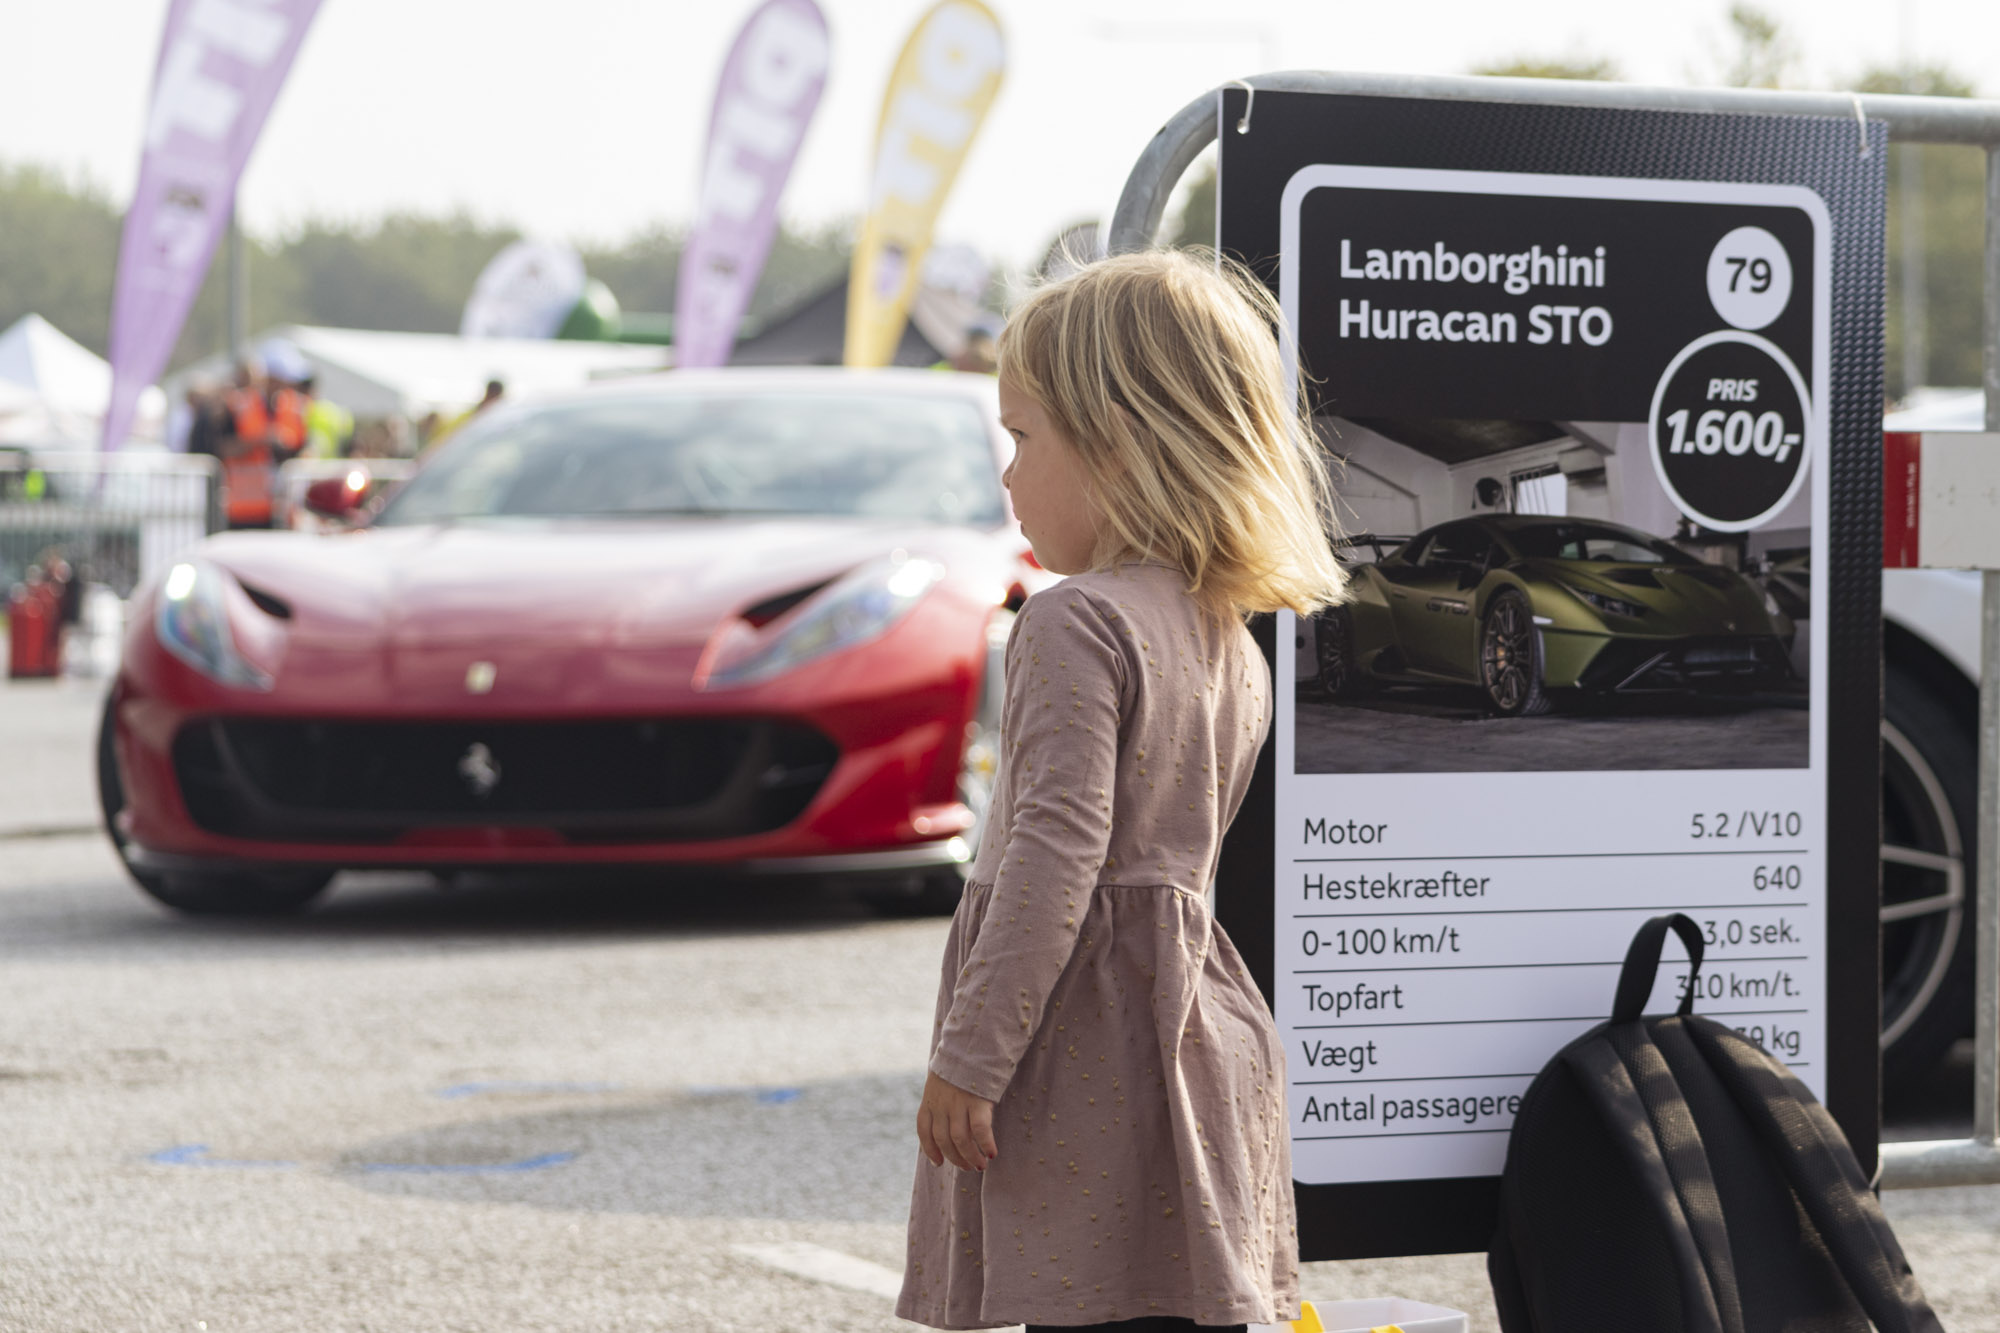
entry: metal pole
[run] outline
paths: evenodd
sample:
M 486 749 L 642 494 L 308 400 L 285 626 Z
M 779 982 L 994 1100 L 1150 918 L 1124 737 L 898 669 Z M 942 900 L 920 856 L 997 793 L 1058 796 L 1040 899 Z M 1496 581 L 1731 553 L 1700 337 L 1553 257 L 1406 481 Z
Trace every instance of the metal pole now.
M 244 356 L 247 335 L 248 287 L 244 244 L 233 201 L 227 228 L 226 290 L 226 335 L 229 358 L 233 361 Z
M 2000 1137 L 2000 570 L 1982 573 L 1982 654 L 1980 699 L 1981 785 L 1979 799 L 1980 833 L 1975 929 L 1976 933 L 1975 1060 L 1973 1138 L 1991 1153 Z M 2000 144 L 1987 150 L 1984 345 L 1984 425 L 1989 432 L 2000 432 Z
M 1143 150 L 1128 177 L 1113 214 L 1106 248 L 1109 254 L 1127 253 L 1151 248 L 1172 191 L 1196 156 L 1215 138 L 1217 114 L 1213 91 L 1194 100 L 1168 121 Z M 1252 85 L 1262 85 L 1262 78 L 1252 78 Z
M 1987 169 L 1984 338 L 1983 374 L 1985 427 L 1989 431 L 2000 431 L 2000 135 L 1987 148 Z
M 1900 244 L 1902 339 L 1901 355 L 1902 391 L 1905 396 L 1928 381 L 1928 303 L 1923 184 L 1924 173 L 1923 146 L 1915 144 L 1899 144 L 1897 151 L 1898 197 L 1901 233 Z
M 1927 274 L 1924 247 L 1923 152 L 1917 145 L 1903 144 L 1891 154 L 1896 158 L 1901 221 L 1902 343 L 1902 392 L 1905 397 L 1928 381 Z M 1906 91 L 1915 91 L 1914 31 L 1916 19 L 1911 0 L 1899 0 L 1899 63 L 1901 83 Z
M 1313 71 L 1285 71 L 1254 76 L 1246 81 L 1256 89 L 1456 100 L 1752 114 L 1789 114 L 1849 118 L 1857 115 L 1886 121 L 1892 141 L 1991 145 L 2000 140 L 2000 101 L 1896 94 L 1841 94 L 1752 89 L 1680 88 L 1547 79 Z M 1135 162 L 1114 212 L 1108 246 L 1112 254 L 1150 247 L 1170 193 L 1190 162 L 1216 135 L 1215 90 L 1209 90 L 1178 112 L 1161 129 Z
M 2000 571 L 1989 570 L 1982 572 L 1982 668 L 1979 703 L 1979 739 L 1980 784 L 1978 796 L 1979 837 L 1974 915 L 1975 953 L 1973 1140 L 1992 1150 L 2000 1124 L 2000 1099 L 1996 1099 L 1996 1054 L 2000 1052 L 2000 1041 L 1996 1041 L 1996 1018 L 2000 1018 L 2000 981 L 1996 981 L 1996 942 L 2000 940 L 2000 923 L 1995 919 L 2000 903 L 2000 672 L 1993 669 L 2000 664 Z
M 1974 1067 L 1971 1138 L 1882 1145 L 1882 1186 L 1891 1188 L 2000 1183 L 2000 1076 L 2000 955 L 2000 571 L 1983 570 L 1978 749 L 1979 758 L 1978 833 L 1973 929 L 1975 934 Z M 2000 432 L 2000 144 L 1987 149 L 1983 370 L 1986 430 Z

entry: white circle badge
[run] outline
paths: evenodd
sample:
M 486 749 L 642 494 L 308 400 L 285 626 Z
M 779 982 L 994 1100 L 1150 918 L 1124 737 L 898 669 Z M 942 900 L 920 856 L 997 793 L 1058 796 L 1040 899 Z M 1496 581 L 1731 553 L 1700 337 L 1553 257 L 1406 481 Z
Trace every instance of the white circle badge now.
M 1767 327 L 1785 311 L 1792 289 L 1792 266 L 1783 244 L 1771 232 L 1756 226 L 1741 226 L 1727 233 L 1712 250 L 1706 270 L 1706 287 L 1714 308 L 1725 322 L 1738 329 L 1755 330 Z
M 1720 329 L 1696 339 L 1673 358 L 1656 387 L 1648 419 L 1652 464 L 1667 496 L 1682 513 L 1713 532 L 1746 532 L 1770 521 L 1792 500 L 1806 480 L 1816 426 L 1804 379 L 1782 349 L 1758 334 Z

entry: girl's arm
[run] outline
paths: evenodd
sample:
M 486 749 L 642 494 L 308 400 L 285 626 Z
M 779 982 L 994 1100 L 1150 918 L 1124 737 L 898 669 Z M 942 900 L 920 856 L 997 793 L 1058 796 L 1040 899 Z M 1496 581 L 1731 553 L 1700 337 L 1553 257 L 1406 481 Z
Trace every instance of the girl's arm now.
M 1005 738 L 1014 748 L 1006 764 L 1013 800 L 1012 825 L 988 834 L 1005 839 L 986 915 L 959 978 L 929 1069 L 947 1082 L 988 1100 L 998 1100 L 1041 1022 L 1046 1001 L 1077 945 L 1079 928 L 1107 854 L 1122 705 L 1129 685 L 1119 626 L 1086 593 L 1060 586 L 1031 597 L 1021 610 L 1008 656 Z

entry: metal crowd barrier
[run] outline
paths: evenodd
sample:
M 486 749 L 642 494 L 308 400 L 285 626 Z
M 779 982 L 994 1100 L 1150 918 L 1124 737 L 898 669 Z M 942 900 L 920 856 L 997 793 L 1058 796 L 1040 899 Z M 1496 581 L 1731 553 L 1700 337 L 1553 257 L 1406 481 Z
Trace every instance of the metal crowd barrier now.
M 1896 95 L 1678 88 L 1529 79 L 1292 71 L 1255 76 L 1243 82 L 1255 89 L 1569 106 L 1748 114 L 1780 114 L 1877 119 L 1887 123 L 1890 142 L 1956 144 L 1983 147 L 1987 156 L 1983 381 L 1986 431 L 2000 433 L 2000 101 Z M 1888 1188 L 2000 1183 L 2000 560 L 1982 570 L 1979 831 L 1975 916 L 1976 950 L 1975 1049 L 1972 1136 L 1965 1140 L 1883 1143 L 1881 1184 Z M 1172 190 L 1192 161 L 1217 135 L 1216 89 L 1191 101 L 1162 127 L 1130 172 L 1113 215 L 1108 248 L 1115 254 L 1152 245 Z
M 171 563 L 182 551 L 223 526 L 219 464 L 212 457 L 157 453 L 111 453 L 0 450 L 0 590 L 10 586 L 51 553 L 59 553 L 80 580 L 109 586 L 126 599 L 145 578 Z

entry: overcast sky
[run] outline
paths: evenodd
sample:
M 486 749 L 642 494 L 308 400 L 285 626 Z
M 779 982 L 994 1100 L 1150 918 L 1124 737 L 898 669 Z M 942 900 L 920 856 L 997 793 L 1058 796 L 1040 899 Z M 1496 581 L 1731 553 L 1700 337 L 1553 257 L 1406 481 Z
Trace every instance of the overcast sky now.
M 752 0 L 325 0 L 241 187 L 246 225 L 267 236 L 312 215 L 369 218 L 393 207 L 436 213 L 457 208 L 557 238 L 606 240 L 689 215 L 716 70 Z M 1609 56 L 1633 82 L 1689 83 L 1717 66 L 1727 0 L 1403 0 L 1399 4 L 1348 0 L 991 0 L 1006 29 L 1010 64 L 999 98 L 940 222 L 940 239 L 967 242 L 1006 262 L 1028 261 L 1062 224 L 1107 213 L 1134 157 L 1165 117 L 1215 83 L 1266 67 L 1450 73 L 1511 56 Z M 167 0 L 5 0 L 0 3 L 0 47 L 12 57 L 0 91 L 0 161 L 46 163 L 97 182 L 123 201 L 135 176 L 145 98 Z M 1799 47 L 1803 82 L 1828 88 L 1907 49 L 1919 60 L 1946 62 L 1991 95 L 2000 95 L 2000 2 L 1984 0 L 1766 0 Z M 884 81 L 905 35 L 930 0 L 820 0 L 833 30 L 832 75 L 784 203 L 788 217 L 814 222 L 858 211 Z

